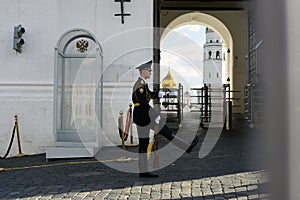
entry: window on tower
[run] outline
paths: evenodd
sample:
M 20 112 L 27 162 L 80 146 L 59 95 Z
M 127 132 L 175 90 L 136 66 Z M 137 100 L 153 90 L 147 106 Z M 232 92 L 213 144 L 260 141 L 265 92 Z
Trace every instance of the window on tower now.
M 216 59 L 220 59 L 220 52 L 218 50 L 216 53 Z
M 208 52 L 209 56 L 209 59 L 211 59 L 212 53 L 211 51 Z

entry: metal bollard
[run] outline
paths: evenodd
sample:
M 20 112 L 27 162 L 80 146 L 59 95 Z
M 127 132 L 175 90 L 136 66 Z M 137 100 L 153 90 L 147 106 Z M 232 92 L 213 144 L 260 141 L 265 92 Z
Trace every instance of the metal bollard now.
M 226 115 L 225 120 L 225 129 L 227 130 L 231 130 L 232 128 L 232 101 L 226 101 L 225 104 Z

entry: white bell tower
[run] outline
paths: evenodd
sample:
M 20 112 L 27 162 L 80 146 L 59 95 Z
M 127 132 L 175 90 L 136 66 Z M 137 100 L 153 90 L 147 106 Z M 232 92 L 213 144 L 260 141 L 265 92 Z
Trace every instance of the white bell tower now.
M 203 46 L 204 51 L 203 68 L 203 83 L 206 84 L 222 84 L 222 69 L 223 61 L 225 64 L 225 56 L 223 55 L 225 52 L 223 47 L 223 43 L 220 38 L 212 29 L 208 28 L 206 28 L 206 42 Z

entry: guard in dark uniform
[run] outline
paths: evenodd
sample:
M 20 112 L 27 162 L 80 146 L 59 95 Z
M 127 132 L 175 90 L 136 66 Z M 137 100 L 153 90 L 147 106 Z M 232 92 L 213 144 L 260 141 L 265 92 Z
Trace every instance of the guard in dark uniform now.
M 132 100 L 134 104 L 133 118 L 133 122 L 137 125 L 137 129 L 139 140 L 139 161 L 140 177 L 159 177 L 155 174 L 147 171 L 147 149 L 149 142 L 149 137 L 150 129 L 155 130 L 156 125 L 159 129 L 158 134 L 161 134 L 174 144 L 188 153 L 190 153 L 199 141 L 199 137 L 197 134 L 190 144 L 186 142 L 180 138 L 171 130 L 164 124 L 161 122 L 159 113 L 153 108 L 148 104 L 151 99 L 159 98 L 162 96 L 159 91 L 155 92 L 151 92 L 146 81 L 148 79 L 151 77 L 152 69 L 151 70 L 152 60 L 135 68 L 140 71 L 140 76 L 133 86 Z

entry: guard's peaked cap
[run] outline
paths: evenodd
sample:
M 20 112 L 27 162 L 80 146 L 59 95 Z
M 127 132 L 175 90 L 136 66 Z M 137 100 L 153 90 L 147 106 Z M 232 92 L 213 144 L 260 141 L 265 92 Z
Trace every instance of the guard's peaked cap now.
M 139 69 L 140 71 L 143 70 L 151 70 L 152 60 L 149 61 L 140 65 L 135 68 L 135 69 Z

